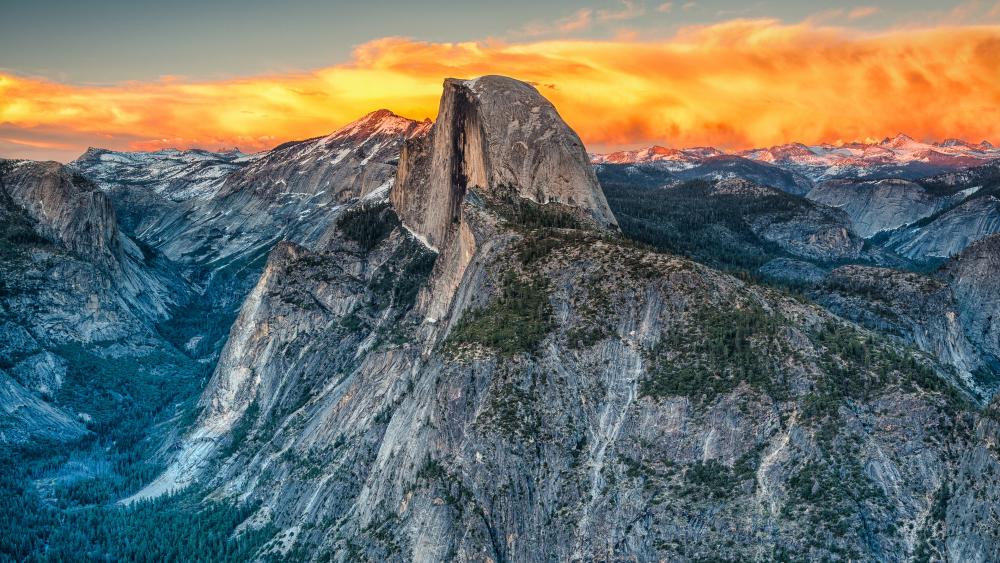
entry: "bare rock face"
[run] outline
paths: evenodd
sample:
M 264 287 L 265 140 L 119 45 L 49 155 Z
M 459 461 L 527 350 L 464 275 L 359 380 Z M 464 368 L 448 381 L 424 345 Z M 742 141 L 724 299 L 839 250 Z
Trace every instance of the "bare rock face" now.
M 960 253 L 970 244 L 992 234 L 1000 232 L 1000 199 L 995 195 L 988 195 L 981 197 L 971 198 L 937 217 L 927 225 L 920 228 L 908 229 L 893 236 L 888 242 L 888 246 L 901 255 L 914 259 L 945 259 Z
M 957 299 L 961 303 L 960 316 L 967 329 L 968 337 L 978 344 L 991 356 L 996 368 L 1000 372 L 1000 275 L 1000 235 L 992 235 L 973 244 L 945 265 L 943 272 L 949 280 Z
M 11 444 L 18 444 L 40 439 L 56 441 L 71 440 L 79 438 L 88 432 L 85 427 L 65 412 L 42 400 L 7 374 L 4 370 L 0 369 L 0 447 L 7 447 Z
M 787 553 L 817 560 L 847 552 L 857 559 L 903 561 L 922 550 L 959 552 L 966 559 L 988 560 L 998 554 L 995 532 L 979 532 L 969 513 L 996 509 L 995 497 L 978 493 L 997 483 L 996 425 L 952 401 L 912 351 L 810 305 L 675 257 L 629 247 L 594 230 L 488 231 L 487 221 L 467 221 L 491 245 L 478 247 L 455 294 L 468 305 L 459 323 L 429 323 L 408 311 L 413 262 L 423 248 L 408 232 L 397 227 L 367 251 L 342 238 L 320 252 L 279 245 L 233 332 L 227 352 L 203 398 L 203 416 L 183 446 L 178 461 L 144 496 L 199 482 L 218 496 L 262 501 L 261 517 L 283 530 L 279 536 L 312 559 L 411 561 L 690 560 L 721 555 L 731 560 L 779 560 Z M 945 486 L 955 499 L 934 510 Z M 737 334 L 743 350 L 728 351 L 729 334 Z M 517 336 L 526 330 L 538 333 L 536 345 Z
M 959 315 L 961 308 L 951 287 L 943 280 L 932 276 L 871 266 L 850 265 L 837 268 L 828 274 L 821 285 L 809 293 L 815 300 L 832 312 L 882 334 L 891 335 L 928 353 L 944 364 L 954 367 L 961 380 L 958 384 L 974 390 L 979 399 L 988 399 L 992 394 L 990 388 L 983 388 L 972 374 L 982 367 L 982 349 L 969 339 L 969 327 Z
M 0 343 L 0 443 L 26 443 L 37 439 L 73 441 L 120 414 L 120 409 L 106 410 L 106 400 L 115 401 L 105 386 L 112 388 L 167 373 L 176 381 L 189 375 L 184 361 L 154 329 L 168 308 L 184 297 L 185 283 L 162 268 L 119 229 L 115 213 L 107 196 L 74 171 L 57 163 L 0 160 Z
M 931 215 L 947 206 L 949 199 L 945 197 L 937 197 L 927 192 L 920 184 L 905 180 L 890 179 L 871 181 L 837 180 L 824 183 L 812 190 L 807 197 L 814 201 L 842 209 L 850 215 L 857 233 L 866 239 L 884 231 L 890 231 L 912 223 Z
M 552 105 L 531 85 L 505 77 L 487 76 L 474 80 L 446 79 L 437 119 L 428 137 L 406 145 L 390 199 L 404 223 L 432 247 L 441 249 L 458 218 L 460 205 L 465 195 L 473 188 L 484 190 L 512 190 L 516 195 L 541 203 L 557 202 L 576 208 L 600 227 L 616 225 L 579 137 L 565 124 Z
M 850 218 L 842 211 L 824 205 L 786 196 L 779 190 L 738 178 L 719 180 L 710 192 L 711 196 L 746 202 L 743 207 L 747 210 L 744 219 L 755 234 L 797 257 L 824 262 L 858 258 L 864 242 L 852 231 Z
M 433 278 L 419 300 L 419 308 L 431 321 L 448 315 L 466 268 L 485 240 L 475 233 L 484 227 L 468 215 L 467 198 L 483 198 L 508 205 L 524 199 L 568 212 L 584 223 L 600 229 L 618 228 L 579 137 L 562 120 L 552 105 L 531 85 L 501 76 L 487 76 L 472 80 L 446 79 L 438 116 L 429 135 L 408 141 L 402 149 L 397 177 L 388 197 L 404 226 L 428 247 L 441 254 Z
M 154 273 L 144 263 L 147 258 L 136 243 L 120 232 L 116 213 L 108 196 L 88 180 L 70 168 L 54 162 L 7 161 L 2 186 L 10 200 L 10 204 L 23 210 L 34 223 L 34 227 L 40 235 L 59 244 L 63 248 L 76 254 L 108 271 L 127 303 L 150 318 L 162 318 L 177 298 L 178 286 L 184 283 L 173 277 Z
M 323 137 L 286 143 L 271 150 L 255 154 L 168 150 L 148 153 L 124 153 L 90 150 L 72 164 L 97 181 L 100 188 L 110 195 L 123 219 L 144 242 L 179 264 L 219 268 L 236 263 L 256 260 L 262 265 L 264 256 L 278 241 L 285 240 L 307 245 L 315 241 L 348 200 L 389 188 L 396 174 L 396 162 L 404 139 L 424 135 L 431 124 L 413 121 L 379 109 Z
M 75 252 L 105 260 L 110 259 L 113 251 L 120 245 L 114 211 L 106 195 L 92 187 L 88 187 L 83 178 L 74 178 L 71 171 L 59 163 L 23 161 L 12 163 L 5 179 L 6 191 L 15 204 L 26 210 L 29 215 L 36 220 L 40 231 L 50 238 L 61 241 L 67 248 Z
M 325 136 L 286 143 L 265 152 L 248 155 L 233 151 L 216 153 L 200 150 L 130 153 L 90 150 L 73 163 L 109 195 L 126 230 L 170 261 L 196 287 L 196 299 L 188 307 L 194 311 L 211 311 L 213 321 L 191 339 L 191 352 L 216 359 L 229 325 L 259 277 L 272 247 L 285 240 L 310 248 L 316 246 L 348 202 L 363 196 L 385 196 L 395 177 L 399 153 L 405 139 L 424 136 L 431 124 L 412 120 L 379 109 Z

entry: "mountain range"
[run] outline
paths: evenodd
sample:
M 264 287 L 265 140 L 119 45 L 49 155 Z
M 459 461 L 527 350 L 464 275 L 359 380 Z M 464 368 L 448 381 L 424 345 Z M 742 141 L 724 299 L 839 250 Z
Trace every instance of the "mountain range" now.
M 903 136 L 872 144 L 777 147 L 729 155 L 713 149 L 662 148 L 595 156 L 531 84 L 500 76 L 445 80 L 436 121 L 417 122 L 380 110 L 323 137 L 289 143 L 261 153 L 168 150 L 142 153 L 90 149 L 70 164 L 1 160 L 0 170 L 0 556 L 14 560 L 493 561 L 608 560 L 759 561 L 992 561 L 1000 559 L 1000 397 L 1000 216 L 998 151 L 986 143 L 923 144 Z
M 971 167 L 1000 158 L 1000 150 L 987 141 L 974 144 L 953 138 L 939 143 L 921 142 L 903 134 L 877 142 L 858 142 L 809 146 L 798 143 L 728 153 L 709 147 L 674 149 L 658 146 L 606 154 L 591 154 L 593 164 L 655 164 L 672 171 L 681 171 L 704 166 L 720 159 L 741 158 L 756 162 L 775 165 L 783 169 L 803 175 L 813 182 L 842 178 L 858 179 L 871 178 L 888 178 L 913 179 Z

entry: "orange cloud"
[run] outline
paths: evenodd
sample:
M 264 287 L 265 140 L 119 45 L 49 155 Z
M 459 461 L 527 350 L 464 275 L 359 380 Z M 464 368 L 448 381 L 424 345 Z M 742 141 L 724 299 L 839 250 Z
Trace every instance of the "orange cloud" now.
M 795 141 L 810 142 L 875 138 L 902 132 L 928 140 L 952 137 L 1000 140 L 1000 26 L 969 26 L 864 34 L 814 23 L 786 24 L 773 20 L 735 20 L 710 26 L 687 28 L 667 40 L 641 40 L 430 43 L 398 38 L 379 39 L 358 47 L 351 62 L 304 73 L 253 77 L 227 81 L 191 82 L 176 78 L 150 83 L 128 83 L 105 87 L 79 86 L 0 73 L 0 142 L 0 152 L 18 156 L 17 140 L 39 143 L 51 140 L 45 136 L 59 131 L 56 143 L 77 145 L 79 153 L 87 144 L 134 149 L 152 149 L 169 146 L 260 150 L 288 140 L 322 135 L 366 112 L 383 107 L 414 118 L 434 117 L 443 77 L 501 73 L 536 83 L 593 151 L 655 143 L 677 146 L 712 145 L 733 149 Z

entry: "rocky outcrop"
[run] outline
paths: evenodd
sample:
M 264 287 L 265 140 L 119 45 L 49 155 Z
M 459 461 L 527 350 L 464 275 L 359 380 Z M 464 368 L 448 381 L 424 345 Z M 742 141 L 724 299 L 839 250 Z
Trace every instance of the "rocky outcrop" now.
M 932 261 L 946 259 L 959 253 L 971 244 L 989 235 L 1000 232 L 1000 199 L 995 195 L 983 195 L 979 197 L 972 197 L 961 204 L 936 217 L 929 223 L 894 234 L 885 245 L 901 255 L 920 261 Z
M 993 394 L 992 386 L 977 380 L 974 374 L 985 368 L 984 348 L 977 342 L 969 338 L 971 326 L 961 315 L 962 307 L 951 286 L 944 280 L 921 274 L 876 267 L 853 265 L 838 268 L 829 273 L 818 288 L 811 290 L 810 295 L 819 303 L 832 312 L 882 334 L 891 335 L 930 354 L 943 364 L 954 367 L 960 378 L 958 384 L 972 390 L 980 401 L 986 402 Z
M 10 163 L 9 169 L 4 178 L 4 188 L 14 204 L 22 208 L 37 224 L 38 229 L 42 235 L 58 241 L 71 251 L 105 262 L 112 262 L 121 251 L 122 242 L 118 235 L 114 210 L 106 195 L 90 186 L 85 178 L 73 176 L 70 170 L 56 162 L 41 162 L 19 161 Z
M 754 211 L 745 214 L 745 219 L 753 232 L 765 240 L 776 244 L 788 253 L 798 257 L 824 262 L 830 262 L 856 258 L 860 255 L 863 243 L 852 230 L 850 220 L 844 212 L 821 205 L 812 204 L 800 199 L 790 198 L 774 189 L 739 179 L 718 181 L 710 194 L 714 197 L 724 196 L 749 201 L 769 202 L 773 204 L 752 205 Z
M 89 432 L 81 423 L 68 413 L 44 401 L 0 369 L 0 447 L 8 447 L 13 444 L 30 444 L 39 441 L 64 442 L 80 438 Z
M 416 122 L 380 109 L 324 137 L 292 142 L 250 156 L 237 152 L 213 153 L 197 150 L 183 151 L 169 150 L 150 153 L 114 153 L 106 151 L 90 151 L 72 164 L 89 176 L 97 177 L 99 187 L 108 194 L 131 234 L 172 263 L 195 288 L 193 299 L 185 308 L 174 311 L 174 317 L 192 314 L 208 317 L 204 323 L 191 324 L 184 337 L 190 344 L 191 352 L 214 362 L 244 299 L 257 282 L 271 249 L 282 240 L 315 248 L 349 201 L 374 193 L 384 196 L 393 180 L 403 140 L 424 135 L 431 124 Z
M 825 182 L 809 193 L 808 198 L 845 210 L 851 217 L 857 232 L 881 248 L 917 263 L 936 263 L 955 255 L 977 240 L 1000 231 L 1000 209 L 997 190 L 1000 180 L 997 164 L 992 163 L 967 169 L 912 181 L 894 179 L 873 181 L 841 180 Z
M 811 306 L 677 258 L 641 251 L 587 232 L 496 233 L 500 247 L 477 252 L 457 293 L 467 301 L 461 320 L 430 323 L 404 312 L 401 323 L 391 297 L 405 276 L 390 274 L 388 284 L 379 272 L 420 244 L 399 228 L 366 254 L 347 244 L 315 254 L 298 248 L 278 249 L 230 339 L 231 347 L 203 399 L 205 410 L 173 472 L 193 471 L 170 483 L 199 482 L 222 495 L 263 501 L 260 516 L 283 530 L 284 543 L 315 557 L 411 560 L 671 559 L 690 559 L 723 553 L 730 558 L 780 558 L 783 552 L 820 557 L 847 550 L 860 558 L 901 560 L 921 549 L 952 550 L 987 559 L 997 553 L 994 540 L 976 536 L 971 522 L 943 531 L 937 520 L 959 521 L 969 511 L 990 510 L 993 501 L 974 493 L 985 470 L 967 478 L 964 467 L 1000 467 L 996 455 L 980 445 L 994 439 L 991 429 L 978 439 L 952 429 L 951 404 L 906 350 Z M 729 330 L 746 331 L 745 350 L 732 357 L 723 351 Z M 960 499 L 930 517 L 936 493 L 947 483 Z M 543 309 L 519 307 L 539 291 Z M 537 345 L 518 334 L 537 330 Z M 539 244 L 548 250 L 534 255 L 525 250 Z M 517 290 L 517 302 L 503 296 Z
M 464 196 L 475 187 L 489 194 L 501 190 L 540 203 L 561 203 L 579 210 L 600 227 L 615 226 L 615 220 L 601 191 L 580 139 L 562 120 L 552 105 L 531 85 L 501 76 L 487 76 L 472 80 L 446 79 L 437 119 L 428 137 L 407 145 L 401 156 L 401 165 L 390 198 L 403 222 L 433 248 L 443 248 L 457 219 Z
M 89 422 L 108 426 L 107 412 L 95 411 L 121 399 L 120 390 L 127 385 L 138 385 L 151 369 L 170 371 L 177 382 L 190 375 L 188 367 L 181 368 L 170 354 L 172 347 L 153 328 L 173 305 L 185 299 L 186 284 L 121 232 L 107 196 L 73 171 L 55 163 L 0 161 L 0 342 L 0 387 L 1 440 L 22 444 L 38 440 L 73 441 L 88 433 Z M 161 364 L 151 368 L 141 363 L 154 353 Z
M 808 286 L 823 280 L 827 272 L 812 263 L 788 258 L 775 258 L 762 266 L 758 271 L 766 280 L 797 286 L 802 285 Z
M 120 232 L 115 211 L 107 195 L 97 189 L 90 181 L 64 166 L 53 162 L 7 161 L 2 185 L 11 205 L 23 210 L 34 223 L 33 228 L 44 238 L 54 241 L 61 247 L 80 256 L 108 272 L 124 300 L 143 315 L 154 319 L 165 317 L 169 308 L 182 299 L 185 290 L 183 281 L 165 272 L 157 272 L 146 263 L 148 258 L 136 243 Z
M 395 174 L 395 164 L 404 139 L 424 134 L 430 123 L 419 123 L 380 109 L 324 137 L 287 143 L 265 152 L 254 154 L 163 151 L 137 157 L 135 153 L 87 153 L 72 164 L 87 174 L 100 178 L 100 186 L 109 193 L 128 223 L 133 225 L 136 236 L 177 263 L 189 265 L 191 277 L 201 268 L 217 269 L 237 263 L 259 262 L 251 277 L 255 280 L 264 257 L 277 241 L 288 240 L 308 245 L 320 235 L 346 202 L 378 189 L 388 189 Z
M 825 182 L 808 193 L 808 198 L 817 202 L 844 210 L 851 218 L 856 232 L 864 238 L 869 238 L 882 232 L 894 230 L 930 216 L 948 206 L 951 199 L 930 194 L 920 184 L 905 180 L 888 179 L 871 181 L 843 180 L 836 180 Z
M 997 274 L 1000 270 L 1000 235 L 993 235 L 974 243 L 946 264 L 942 272 L 952 288 L 960 305 L 959 314 L 968 338 L 982 349 L 986 360 L 994 372 L 1000 373 L 1000 278 Z
M 432 320 L 447 315 L 459 285 L 483 238 L 475 236 L 475 222 L 466 217 L 466 197 L 484 198 L 494 205 L 518 207 L 521 199 L 551 207 L 553 212 L 573 215 L 576 220 L 600 229 L 616 228 L 616 223 L 578 136 L 562 120 L 552 105 L 531 85 L 505 77 L 487 76 L 472 80 L 446 79 L 437 118 L 428 135 L 408 142 L 402 150 L 397 178 L 388 196 L 405 227 L 430 248 L 441 255 L 429 287 L 420 297 L 420 309 Z

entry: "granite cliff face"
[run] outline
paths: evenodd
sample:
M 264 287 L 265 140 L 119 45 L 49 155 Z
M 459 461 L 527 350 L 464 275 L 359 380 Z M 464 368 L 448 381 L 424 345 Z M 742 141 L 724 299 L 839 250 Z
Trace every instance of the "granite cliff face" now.
M 98 185 L 111 196 L 124 220 L 138 237 L 177 263 L 219 267 L 234 261 L 264 254 L 279 240 L 292 240 L 307 244 L 322 232 L 339 210 L 342 203 L 378 189 L 388 189 L 395 174 L 395 166 L 403 140 L 424 134 L 429 126 L 403 118 L 380 109 L 324 137 L 288 143 L 259 154 L 164 151 L 140 154 L 90 150 L 72 165 L 97 180 Z
M 914 223 L 948 207 L 950 199 L 946 197 L 937 197 L 927 192 L 920 184 L 905 180 L 888 179 L 871 181 L 839 180 L 825 182 L 808 193 L 808 199 L 844 210 L 852 219 L 855 230 L 864 238 L 869 238 L 885 231 L 891 231 Z
M 521 116 L 545 112 L 534 89 L 506 79 L 490 77 L 473 82 L 447 81 L 440 115 L 429 136 L 406 145 L 388 202 L 375 195 L 351 204 L 311 247 L 278 245 L 234 324 L 220 363 L 202 397 L 197 421 L 179 444 L 171 467 L 138 496 L 144 498 L 196 483 L 215 497 L 262 503 L 247 527 L 276 526 L 280 531 L 261 553 L 315 560 L 473 561 L 705 559 L 774 560 L 785 558 L 900 561 L 918 557 L 988 561 L 1000 556 L 998 530 L 980 527 L 981 516 L 996 509 L 999 426 L 938 360 L 811 304 L 677 257 L 638 248 L 607 227 L 607 206 L 582 183 L 561 185 L 523 162 L 559 163 L 557 177 L 589 179 L 573 162 L 569 144 L 547 135 L 523 137 Z M 513 155 L 510 165 L 494 155 Z
M 1000 371 L 1000 275 L 1000 235 L 992 235 L 973 244 L 945 265 L 943 271 L 959 302 L 963 304 L 959 315 L 970 339 L 981 347 L 988 363 L 992 365 L 994 371 Z
M 472 80 L 446 79 L 437 121 L 427 137 L 408 144 L 403 151 L 398 176 L 390 197 L 403 222 L 434 248 L 444 246 L 465 195 L 475 187 L 489 195 L 500 191 L 543 204 L 560 203 L 580 210 L 585 217 L 602 227 L 615 226 L 615 219 L 607 205 L 580 139 L 561 119 L 553 106 L 529 84 L 499 76 L 487 76 Z
M 219 319 L 186 331 L 185 338 L 197 356 L 215 360 L 233 318 L 260 275 L 269 251 L 281 240 L 309 246 L 314 245 L 351 199 L 378 191 L 384 195 L 393 181 L 402 141 L 425 134 L 429 126 L 380 109 L 324 137 L 288 143 L 255 155 L 170 150 L 140 154 L 90 150 L 72 165 L 92 177 L 109 196 L 132 235 L 172 262 L 194 287 L 194 296 L 188 308 L 172 311 L 174 318 L 194 315 Z
M 890 238 L 886 245 L 900 254 L 915 260 L 942 260 L 958 254 L 971 244 L 989 235 L 1000 232 L 1000 198 L 991 194 L 983 194 L 978 197 L 973 197 L 959 205 L 936 217 L 925 225 L 903 230 Z
M 405 227 L 432 250 L 442 254 L 427 291 L 422 292 L 419 302 L 420 310 L 432 319 L 447 315 L 454 295 L 481 241 L 463 215 L 465 197 L 483 198 L 503 206 L 519 208 L 521 199 L 561 209 L 575 220 L 599 228 L 616 228 L 616 223 L 578 136 L 561 119 L 553 106 L 531 85 L 505 77 L 486 76 L 473 80 L 445 80 L 437 119 L 428 135 L 408 142 L 402 150 L 399 169 L 389 199 Z
M 106 195 L 69 169 L 58 164 L 21 161 L 0 161 L 0 336 L 0 374 L 4 396 L 0 400 L 0 442 L 27 443 L 41 438 L 59 441 L 71 441 L 90 433 L 88 429 L 107 422 L 106 402 L 95 398 L 106 392 L 103 370 L 92 367 L 95 358 L 118 358 L 123 364 L 149 357 L 154 350 L 162 365 L 147 368 L 134 365 L 128 377 L 138 381 L 150 371 L 173 371 L 180 380 L 191 368 L 153 328 L 171 308 L 187 299 L 185 282 L 119 230 L 115 213 Z
M 854 180 L 835 180 L 822 183 L 807 194 L 810 199 L 844 210 L 849 214 L 859 235 L 874 242 L 877 246 L 916 263 L 933 263 L 942 261 L 959 253 L 970 244 L 1000 230 L 1000 214 L 997 197 L 1000 175 L 996 164 L 992 163 L 960 171 L 910 181 L 894 179 L 864 181 Z
M 4 186 L 12 204 L 24 210 L 41 236 L 78 255 L 113 272 L 125 299 L 139 311 L 153 317 L 162 317 L 177 298 L 177 292 L 168 286 L 176 281 L 151 274 L 145 266 L 146 256 L 134 241 L 120 233 L 116 215 L 109 198 L 86 179 L 77 175 L 71 170 L 55 162 L 41 163 L 22 161 L 10 161 L 4 180 Z
M 753 232 L 767 241 L 775 243 L 783 250 L 794 256 L 824 262 L 833 262 L 858 258 L 862 250 L 863 242 L 853 231 L 850 219 L 844 212 L 821 205 L 811 205 L 799 199 L 785 199 L 776 189 L 751 183 L 741 179 L 717 181 L 710 195 L 717 197 L 729 197 L 749 201 L 775 202 L 770 205 L 763 203 L 755 213 L 748 213 L 744 218 Z M 782 205 L 777 202 L 795 202 Z
M 975 327 L 961 316 L 961 312 L 972 302 L 962 298 L 954 292 L 954 287 L 939 277 L 876 267 L 853 265 L 838 268 L 829 273 L 809 294 L 814 300 L 836 314 L 882 334 L 898 338 L 905 343 L 919 348 L 955 370 L 956 384 L 967 389 L 982 403 L 988 402 L 995 392 L 992 382 L 978 378 L 977 374 L 989 373 L 993 369 L 986 360 L 987 352 L 980 342 L 973 338 Z
M 64 504 L 53 520 L 101 512 L 182 490 L 194 511 L 236 503 L 244 515 L 222 535 L 266 538 L 257 559 L 418 561 L 681 560 L 1000 560 L 1000 528 L 988 525 L 1000 509 L 1000 444 L 998 239 L 989 236 L 996 167 L 986 166 L 913 182 L 827 183 L 816 190 L 830 205 L 801 197 L 813 160 L 893 166 L 925 149 L 906 137 L 858 148 L 777 147 L 742 157 L 705 149 L 645 151 L 590 166 L 580 140 L 534 87 L 509 78 L 447 79 L 436 123 L 417 123 L 380 110 L 325 137 L 286 144 L 258 155 L 193 150 L 130 154 L 91 149 L 69 168 L 50 163 L 0 162 L 0 443 L 65 443 L 23 486 Z M 883 266 L 922 264 L 958 253 L 936 273 L 907 272 Z M 757 273 L 795 285 L 795 292 L 755 283 Z M 958 158 L 987 148 L 938 146 Z

